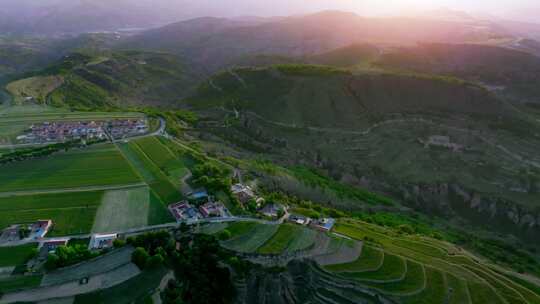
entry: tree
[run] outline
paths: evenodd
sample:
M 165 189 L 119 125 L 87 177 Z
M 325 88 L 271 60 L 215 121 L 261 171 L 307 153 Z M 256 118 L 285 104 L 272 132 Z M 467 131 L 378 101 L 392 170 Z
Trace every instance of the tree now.
M 156 254 L 147 259 L 146 266 L 146 267 L 151 268 L 156 268 L 164 264 L 164 257 L 160 254 Z
M 58 266 L 59 258 L 56 254 L 52 253 L 47 256 L 47 260 L 44 265 L 47 270 L 53 270 L 57 268 Z
M 230 239 L 232 236 L 231 232 L 229 230 L 225 229 L 218 234 L 218 239 L 222 241 L 224 241 Z
M 137 247 L 133 253 L 132 254 L 132 262 L 138 266 L 141 270 L 145 268 L 147 264 L 149 257 L 150 257 L 148 253 L 145 249 L 141 247 Z

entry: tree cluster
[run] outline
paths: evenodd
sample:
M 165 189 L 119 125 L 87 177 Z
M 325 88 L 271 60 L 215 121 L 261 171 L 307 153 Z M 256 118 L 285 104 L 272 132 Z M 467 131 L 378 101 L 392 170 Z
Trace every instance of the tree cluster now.
M 171 280 L 162 295 L 163 303 L 168 304 L 186 303 L 197 304 L 216 303 L 214 304 L 231 303 L 235 295 L 230 272 L 228 268 L 220 266 L 220 263 L 224 261 L 225 257 L 217 241 L 213 236 L 203 235 L 196 235 L 192 237 L 183 238 L 180 242 L 180 250 L 175 252 L 172 258 L 172 263 L 177 280 Z
M 78 244 L 71 246 L 61 246 L 56 249 L 54 253 L 50 253 L 45 264 L 45 268 L 48 270 L 55 270 L 53 269 L 64 267 L 75 264 L 98 256 L 100 254 L 95 252 L 91 252 L 87 247 L 83 245 Z

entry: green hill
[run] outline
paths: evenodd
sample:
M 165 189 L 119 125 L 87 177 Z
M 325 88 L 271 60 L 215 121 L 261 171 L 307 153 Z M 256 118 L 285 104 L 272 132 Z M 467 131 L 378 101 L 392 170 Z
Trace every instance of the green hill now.
M 169 105 L 186 94 L 197 84 L 199 76 L 186 66 L 175 56 L 165 54 L 133 51 L 101 52 L 96 52 L 86 49 L 84 53 L 73 53 L 45 69 L 32 75 L 41 76 L 30 78 L 36 80 L 23 82 L 27 88 L 19 88 L 19 91 L 36 91 L 37 82 L 43 81 L 43 77 L 55 76 L 57 80 L 62 78 L 62 84 L 47 92 L 46 97 L 40 96 L 33 96 L 40 101 L 55 106 L 66 106 L 76 109 L 101 109 L 132 106 L 133 105 Z
M 354 72 L 326 66 L 278 65 L 266 68 L 248 68 L 222 72 L 201 86 L 195 95 L 182 102 L 205 115 L 199 127 L 218 136 L 219 140 L 232 144 L 253 157 L 263 156 L 288 165 L 301 164 L 316 168 L 331 179 L 392 196 L 406 205 L 421 211 L 449 218 L 465 219 L 471 225 L 514 234 L 537 243 L 535 236 L 539 228 L 537 206 L 540 162 L 535 149 L 540 143 L 538 123 L 482 87 L 457 78 L 393 72 Z M 304 186 L 276 175 L 277 184 L 289 191 L 306 193 Z M 309 198 L 317 201 L 330 201 L 321 193 Z M 356 203 L 349 201 L 347 208 L 362 208 Z
M 416 47 L 399 49 L 383 55 L 379 62 L 381 67 L 429 73 L 452 75 L 475 81 L 481 82 L 495 90 L 501 91 L 521 101 L 538 102 L 540 83 L 540 58 L 525 52 L 498 47 L 474 45 L 426 44 L 422 44 Z

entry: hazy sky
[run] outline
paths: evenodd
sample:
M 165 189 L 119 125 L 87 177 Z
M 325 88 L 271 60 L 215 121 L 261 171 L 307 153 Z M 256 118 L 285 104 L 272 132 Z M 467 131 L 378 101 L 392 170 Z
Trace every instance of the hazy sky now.
M 540 19 L 540 0 L 534 0 L 194 0 L 206 6 L 210 4 L 217 11 L 221 10 L 229 15 L 282 15 L 297 14 L 328 9 L 335 9 L 353 11 L 362 15 L 394 15 L 404 13 L 410 13 L 441 8 L 447 8 L 459 10 L 464 10 L 475 13 L 495 14 L 501 16 L 510 16 L 522 14 L 529 19 Z

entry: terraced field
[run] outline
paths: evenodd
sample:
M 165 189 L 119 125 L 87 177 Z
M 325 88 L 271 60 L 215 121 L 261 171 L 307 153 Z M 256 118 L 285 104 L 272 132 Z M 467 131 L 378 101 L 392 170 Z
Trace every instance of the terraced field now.
M 0 166 L 0 192 L 60 189 L 97 186 L 120 185 L 139 183 L 140 178 L 120 153 L 110 145 L 101 145 L 82 150 L 73 150 L 44 158 L 31 159 L 19 162 L 11 163 Z
M 262 246 L 257 251 L 262 254 L 280 254 L 286 252 L 293 252 L 303 250 L 308 248 L 313 244 L 315 237 L 316 231 L 290 224 L 279 225 L 277 233 Z
M 368 237 L 375 240 L 377 244 L 365 244 L 361 255 L 354 262 L 323 266 L 325 270 L 332 280 L 339 281 L 344 279 L 351 284 L 375 290 L 380 293 L 401 303 L 410 304 L 424 303 L 479 304 L 485 303 L 530 304 L 540 303 L 540 297 L 532 282 L 521 284 L 499 273 L 487 265 L 478 263 L 466 252 L 448 243 L 428 238 L 407 237 L 368 223 L 351 221 L 342 221 L 335 226 L 335 232 L 360 240 Z
M 249 253 L 255 252 L 277 232 L 279 227 L 278 225 L 268 225 L 252 223 L 236 223 L 227 228 L 233 234 L 231 239 L 223 243 L 223 246 L 229 249 L 240 252 Z

